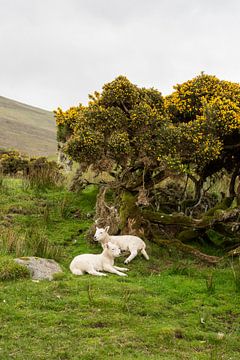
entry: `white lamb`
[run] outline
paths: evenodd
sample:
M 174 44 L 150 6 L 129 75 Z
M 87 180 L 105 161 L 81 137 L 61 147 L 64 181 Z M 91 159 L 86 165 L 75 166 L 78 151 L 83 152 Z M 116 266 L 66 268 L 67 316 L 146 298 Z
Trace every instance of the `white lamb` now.
M 93 275 L 102 276 L 106 276 L 106 274 L 99 271 L 104 271 L 116 274 L 120 276 L 128 276 L 120 271 L 128 271 L 128 269 L 120 267 L 114 266 L 114 258 L 119 256 L 121 251 L 118 246 L 110 242 L 108 242 L 104 245 L 102 254 L 82 254 L 75 257 L 72 261 L 70 265 L 70 269 L 73 274 L 78 275 L 82 275 L 86 273 Z
M 105 227 L 107 228 L 100 228 L 96 227 L 96 231 L 94 236 L 94 240 L 100 242 L 103 248 L 105 244 L 110 241 L 111 243 L 115 244 L 119 247 L 121 251 L 128 251 L 130 252 L 130 256 L 126 259 L 124 263 L 127 264 L 137 256 L 139 250 L 145 258 L 145 259 L 149 260 L 149 257 L 145 249 L 146 249 L 146 245 L 144 241 L 140 238 L 136 236 L 132 235 L 122 235 L 116 236 L 110 235 L 108 234 L 109 226 Z

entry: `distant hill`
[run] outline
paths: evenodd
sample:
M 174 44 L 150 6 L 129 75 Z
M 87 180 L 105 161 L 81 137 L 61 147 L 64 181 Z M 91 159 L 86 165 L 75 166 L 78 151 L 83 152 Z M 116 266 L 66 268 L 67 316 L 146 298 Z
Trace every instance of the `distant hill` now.
M 31 106 L 0 96 L 0 148 L 9 148 L 18 150 L 26 154 L 34 156 L 44 156 L 55 155 L 57 146 L 56 137 L 56 128 L 53 113 L 36 107 Z

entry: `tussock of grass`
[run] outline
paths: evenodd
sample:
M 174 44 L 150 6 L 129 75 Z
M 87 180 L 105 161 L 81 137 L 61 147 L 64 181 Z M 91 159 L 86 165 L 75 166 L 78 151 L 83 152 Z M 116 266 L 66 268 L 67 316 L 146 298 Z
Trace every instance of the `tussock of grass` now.
M 61 252 L 62 252 L 60 247 L 49 243 L 47 236 L 42 232 L 37 229 L 29 228 L 31 229 L 27 229 L 25 234 L 17 234 L 14 230 L 8 229 L 0 235 L 0 254 L 11 254 L 16 257 L 29 256 L 34 256 L 48 258 L 58 260 L 61 258 Z
M 29 278 L 30 276 L 29 270 L 27 268 L 16 263 L 13 259 L 1 257 L 0 260 L 0 281 L 13 280 L 15 280 L 23 278 Z

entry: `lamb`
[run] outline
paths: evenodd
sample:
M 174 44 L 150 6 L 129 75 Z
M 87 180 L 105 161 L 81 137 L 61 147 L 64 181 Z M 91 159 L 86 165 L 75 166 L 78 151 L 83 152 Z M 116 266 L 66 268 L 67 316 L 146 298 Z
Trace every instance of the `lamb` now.
M 126 259 L 124 263 L 127 264 L 137 256 L 139 250 L 145 258 L 145 259 L 149 260 L 149 257 L 145 249 L 146 249 L 146 245 L 144 241 L 140 238 L 136 236 L 132 235 L 123 235 L 115 236 L 111 235 L 111 236 L 108 234 L 109 226 L 105 227 L 107 228 L 100 228 L 96 227 L 96 231 L 94 236 L 94 240 L 100 242 L 101 244 L 104 249 L 104 245 L 110 241 L 111 243 L 115 244 L 119 247 L 121 251 L 129 251 L 130 253 L 129 257 Z
M 128 269 L 120 267 L 114 266 L 114 258 L 119 256 L 121 251 L 118 246 L 110 242 L 104 243 L 103 252 L 100 254 L 82 254 L 75 257 L 72 261 L 70 265 L 70 269 L 73 274 L 78 275 L 82 275 L 85 273 L 98 276 L 106 276 L 106 274 L 100 271 L 105 271 L 122 276 L 128 276 L 121 271 L 128 271 Z

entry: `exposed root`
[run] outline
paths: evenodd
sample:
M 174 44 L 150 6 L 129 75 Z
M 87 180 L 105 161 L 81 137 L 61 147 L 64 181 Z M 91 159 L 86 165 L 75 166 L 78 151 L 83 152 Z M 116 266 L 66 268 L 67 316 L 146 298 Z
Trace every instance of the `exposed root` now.
M 221 259 L 222 261 L 222 258 L 215 256 L 211 256 L 201 252 L 193 247 L 182 243 L 181 241 L 175 239 L 173 240 L 166 240 L 156 239 L 156 237 L 153 241 L 160 245 L 172 248 L 173 247 L 182 252 L 186 254 L 191 255 L 204 262 L 210 265 L 215 265 L 220 262 Z

